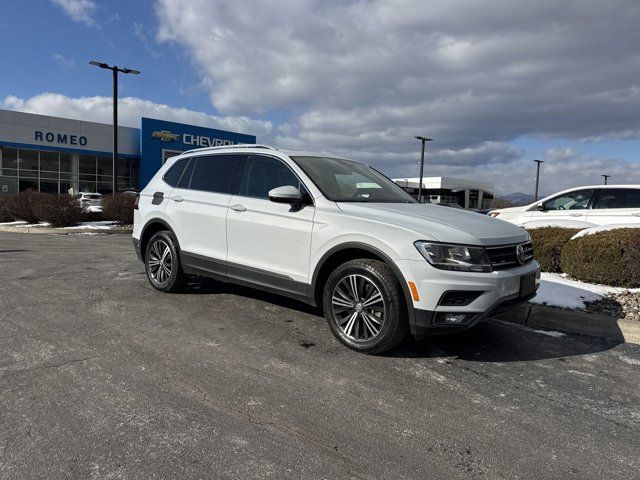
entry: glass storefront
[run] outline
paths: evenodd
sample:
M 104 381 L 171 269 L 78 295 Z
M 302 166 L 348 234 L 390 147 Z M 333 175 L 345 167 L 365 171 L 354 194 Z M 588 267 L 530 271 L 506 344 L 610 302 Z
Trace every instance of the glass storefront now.
M 0 194 L 15 193 L 26 190 L 37 190 L 49 193 L 64 193 L 95 192 L 107 194 L 112 192 L 113 171 L 112 158 L 93 155 L 75 154 L 42 150 L 20 149 L 0 146 Z M 118 191 L 139 189 L 139 158 L 119 158 L 117 166 Z

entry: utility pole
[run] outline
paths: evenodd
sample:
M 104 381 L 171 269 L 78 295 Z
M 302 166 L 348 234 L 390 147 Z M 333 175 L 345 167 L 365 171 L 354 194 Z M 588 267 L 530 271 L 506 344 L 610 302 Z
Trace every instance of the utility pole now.
M 536 175 L 536 181 L 535 188 L 534 201 L 538 201 L 539 187 L 540 167 L 540 163 L 544 163 L 544 161 L 540 160 L 532 160 L 537 164 Z
M 607 185 L 608 183 L 608 178 L 612 177 L 611 176 L 611 175 L 602 174 L 604 175 L 600 175 L 604 178 L 604 185 Z
M 127 68 L 120 68 L 117 66 L 110 66 L 104 62 L 90 61 L 89 63 L 100 68 L 111 70 L 113 74 L 113 141 L 112 164 L 112 193 L 115 195 L 117 191 L 117 165 L 118 143 L 118 72 L 137 75 L 141 73 L 140 71 Z
M 426 142 L 433 141 L 433 139 L 421 136 L 416 136 L 413 138 L 420 140 L 422 144 L 421 155 L 420 169 L 419 182 L 418 197 L 418 201 L 422 203 L 422 199 L 423 177 L 424 162 L 425 152 L 425 148 Z

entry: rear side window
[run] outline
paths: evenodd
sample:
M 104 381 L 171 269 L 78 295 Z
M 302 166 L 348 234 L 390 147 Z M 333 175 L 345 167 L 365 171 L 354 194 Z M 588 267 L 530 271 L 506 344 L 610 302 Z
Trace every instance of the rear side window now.
M 268 199 L 268 192 L 276 187 L 287 186 L 293 186 L 305 192 L 298 178 L 283 162 L 271 157 L 253 155 L 248 157 L 245 167 L 239 194 L 243 196 L 266 199 Z
M 171 186 L 176 187 L 180 179 L 189 159 L 181 159 L 174 164 L 165 174 L 163 178 L 166 183 Z
M 618 188 L 620 189 L 603 189 L 599 202 L 595 208 L 598 209 L 610 209 L 633 208 L 640 208 L 640 189 Z
M 242 158 L 240 155 L 211 155 L 197 158 L 194 171 L 191 178 L 190 189 L 219 193 L 231 193 L 234 185 L 237 174 Z

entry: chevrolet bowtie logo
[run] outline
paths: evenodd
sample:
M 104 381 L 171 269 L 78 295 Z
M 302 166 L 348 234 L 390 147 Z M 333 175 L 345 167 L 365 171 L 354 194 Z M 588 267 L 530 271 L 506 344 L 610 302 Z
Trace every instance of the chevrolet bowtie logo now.
M 178 134 L 174 134 L 168 131 L 163 130 L 161 131 L 154 131 L 151 136 L 153 138 L 159 138 L 161 141 L 166 142 L 175 141 L 179 139 L 179 135 Z

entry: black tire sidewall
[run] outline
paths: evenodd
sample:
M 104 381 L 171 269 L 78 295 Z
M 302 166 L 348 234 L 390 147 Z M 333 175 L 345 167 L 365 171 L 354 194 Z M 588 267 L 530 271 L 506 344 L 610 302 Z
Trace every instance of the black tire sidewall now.
M 157 290 L 164 292 L 169 292 L 174 290 L 178 285 L 181 278 L 182 272 L 179 254 L 179 250 L 177 246 L 177 242 L 171 233 L 167 231 L 161 231 L 154 234 L 149 241 L 145 250 L 145 271 L 150 284 Z M 172 269 L 171 274 L 165 282 L 161 283 L 156 282 L 152 277 L 149 270 L 149 261 L 151 246 L 156 241 L 160 239 L 163 241 L 169 246 L 172 257 Z
M 339 266 L 328 278 L 323 294 L 323 307 L 325 315 L 333 334 L 343 343 L 350 348 L 362 352 L 376 352 L 386 350 L 383 346 L 388 344 L 397 327 L 397 323 L 403 321 L 402 308 L 398 301 L 399 295 L 397 282 L 390 282 L 380 270 L 381 262 L 369 261 L 352 261 Z M 331 300 L 334 289 L 340 280 L 349 274 L 358 274 L 364 276 L 374 283 L 382 294 L 386 309 L 386 317 L 381 332 L 373 339 L 366 342 L 356 342 L 345 335 L 335 321 Z M 393 288 L 397 290 L 394 292 L 389 290 Z

